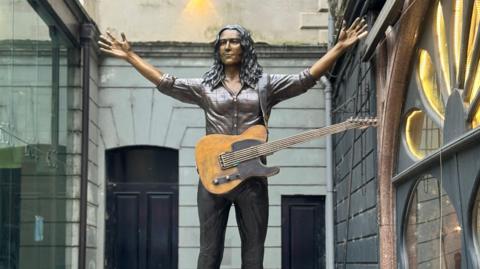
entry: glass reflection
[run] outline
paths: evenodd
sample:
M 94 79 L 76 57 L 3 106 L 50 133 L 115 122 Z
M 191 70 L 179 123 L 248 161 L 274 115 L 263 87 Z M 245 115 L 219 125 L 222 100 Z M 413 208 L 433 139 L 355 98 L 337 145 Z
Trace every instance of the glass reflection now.
M 446 268 L 460 269 L 461 263 L 461 234 L 462 230 L 458 222 L 456 213 L 447 194 L 445 193 L 438 180 L 430 175 L 427 175 L 420 179 L 412 195 L 406 221 L 405 241 L 409 267 L 418 269 L 429 268 L 441 269 Z
M 42 20 L 27 1 L 11 0 L 0 0 L 0 23 L 9 27 L 0 27 L 0 128 L 0 268 L 11 269 L 15 268 L 30 269 L 72 268 L 78 237 L 73 233 L 77 228 L 78 212 L 72 211 L 75 193 L 66 191 L 72 190 L 76 180 L 74 176 L 73 165 L 75 158 L 72 145 L 74 137 L 73 130 L 69 130 L 67 122 L 71 108 L 71 89 L 73 82 L 71 59 L 71 50 L 61 43 L 58 34 L 51 34 L 51 27 Z

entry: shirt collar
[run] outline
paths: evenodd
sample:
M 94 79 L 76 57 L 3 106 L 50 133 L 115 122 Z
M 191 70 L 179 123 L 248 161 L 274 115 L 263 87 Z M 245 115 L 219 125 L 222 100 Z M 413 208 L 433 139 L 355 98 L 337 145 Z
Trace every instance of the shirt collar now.
M 224 86 L 223 84 L 223 80 L 218 81 L 216 84 L 213 85 L 211 89 L 212 91 L 216 89 L 220 86 Z M 245 85 L 253 89 L 257 86 L 255 84 L 251 84 L 246 82 L 244 83 L 242 83 L 242 89 Z

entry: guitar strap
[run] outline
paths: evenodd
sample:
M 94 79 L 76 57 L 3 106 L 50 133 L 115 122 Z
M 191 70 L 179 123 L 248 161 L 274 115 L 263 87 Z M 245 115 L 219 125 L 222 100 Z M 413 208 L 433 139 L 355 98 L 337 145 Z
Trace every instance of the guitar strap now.
M 270 77 L 269 75 L 264 73 L 259 79 L 256 86 L 259 94 L 259 98 L 260 106 L 262 113 L 264 124 L 267 129 L 267 135 L 268 133 L 268 122 L 270 114 L 271 111 L 268 108 L 268 103 L 267 101 L 268 97 L 268 93 L 270 85 Z

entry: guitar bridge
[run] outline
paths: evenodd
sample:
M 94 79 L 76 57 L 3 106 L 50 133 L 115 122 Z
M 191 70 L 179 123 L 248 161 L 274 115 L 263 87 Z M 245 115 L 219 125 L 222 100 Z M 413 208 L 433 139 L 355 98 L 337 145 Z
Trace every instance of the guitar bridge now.
M 229 168 L 231 168 L 226 165 L 225 154 L 225 153 L 221 154 L 218 157 L 221 169 L 224 170 Z

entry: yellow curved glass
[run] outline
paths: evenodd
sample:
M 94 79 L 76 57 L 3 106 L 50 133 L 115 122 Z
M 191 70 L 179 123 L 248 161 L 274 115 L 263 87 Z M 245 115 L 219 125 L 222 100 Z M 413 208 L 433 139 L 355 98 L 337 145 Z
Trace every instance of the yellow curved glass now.
M 468 43 L 466 67 L 466 77 L 470 74 L 471 64 L 473 51 L 475 36 L 476 33 L 479 25 L 480 14 L 478 14 L 478 8 L 477 8 L 480 3 L 476 3 L 480 1 L 476 1 L 473 8 L 470 26 L 470 30 Z
M 475 0 L 474 7 L 472 14 L 472 23 L 470 35 L 471 42 L 469 43 L 469 47 L 471 51 L 473 51 L 474 41 L 476 37 L 475 35 L 478 31 L 480 26 L 480 0 Z M 480 94 L 480 68 L 477 66 L 474 82 L 470 90 L 470 94 L 467 98 L 469 104 L 471 104 L 473 100 L 476 95 Z M 476 127 L 480 126 L 480 107 L 478 107 L 476 111 L 472 120 L 472 128 L 476 128 Z M 470 68 L 471 59 L 468 63 L 469 63 L 468 68 Z M 470 69 L 467 70 L 470 71 Z
M 480 107 L 478 108 L 477 108 L 474 118 L 472 120 L 472 129 L 477 127 L 480 126 Z
M 411 114 L 407 117 L 405 129 L 406 137 L 405 135 L 407 146 L 411 153 L 418 159 L 422 159 L 425 155 L 419 148 L 420 143 L 421 139 L 421 126 L 423 125 L 424 117 L 424 113 L 419 110 L 409 113 Z
M 470 104 L 473 100 L 473 97 L 480 93 L 480 89 L 480 63 L 476 73 L 474 82 L 472 88 L 470 92 L 470 96 L 468 97 L 468 101 Z
M 441 146 L 443 139 L 442 131 L 423 111 L 419 110 L 412 110 L 408 115 L 406 119 L 405 126 L 405 139 L 409 152 L 417 159 L 421 159 L 430 154 L 436 150 Z
M 455 69 L 458 70 L 460 59 L 461 37 L 462 32 L 463 12 L 463 0 L 454 0 L 455 2 L 453 7 L 454 25 L 454 53 L 455 65 Z
M 443 120 L 444 118 L 444 105 L 441 93 L 437 83 L 435 67 L 432 62 L 431 58 L 429 54 L 426 50 L 421 49 L 418 62 L 418 74 L 420 81 L 422 90 L 425 96 L 431 107 L 438 116 Z
M 445 29 L 445 23 L 442 6 L 440 2 L 439 3 L 437 9 L 435 28 L 437 40 L 437 44 L 439 51 L 440 60 L 442 71 L 443 76 L 445 81 L 448 93 L 449 95 L 451 92 L 450 75 L 448 55 L 448 51 L 446 34 Z
M 424 97 L 425 106 L 430 108 L 430 111 L 426 111 L 416 110 L 408 114 L 406 121 L 405 132 L 406 142 L 408 149 L 414 158 L 421 159 L 428 155 L 431 151 L 440 147 L 443 139 L 441 129 L 433 121 L 428 112 L 433 112 L 442 122 L 445 118 L 445 97 L 450 95 L 452 87 L 455 82 L 451 72 L 455 70 L 458 75 L 459 70 L 463 20 L 464 10 L 463 11 L 464 0 L 451 0 L 450 3 L 452 9 L 451 20 L 446 22 L 442 2 L 438 0 L 438 4 L 435 10 L 435 16 L 432 29 L 434 32 L 435 43 L 439 53 L 434 56 L 439 57 L 438 66 L 432 60 L 433 52 L 420 48 L 417 60 L 417 74 L 419 85 Z M 475 70 L 472 69 L 473 50 L 475 45 L 476 34 L 480 31 L 480 0 L 474 0 L 474 2 L 471 20 L 468 24 L 469 37 L 467 41 L 467 50 L 465 62 L 465 79 L 473 75 L 473 82 L 470 89 L 465 89 L 469 93 L 465 100 L 466 104 L 471 104 L 476 96 L 480 95 L 480 67 Z M 480 126 L 480 106 L 478 106 L 474 114 L 471 124 L 472 128 L 476 128 Z M 448 49 L 448 43 L 449 38 L 453 39 L 453 49 Z M 438 79 L 445 83 L 446 89 L 440 86 L 437 80 Z M 448 27 L 452 24 L 453 27 Z

